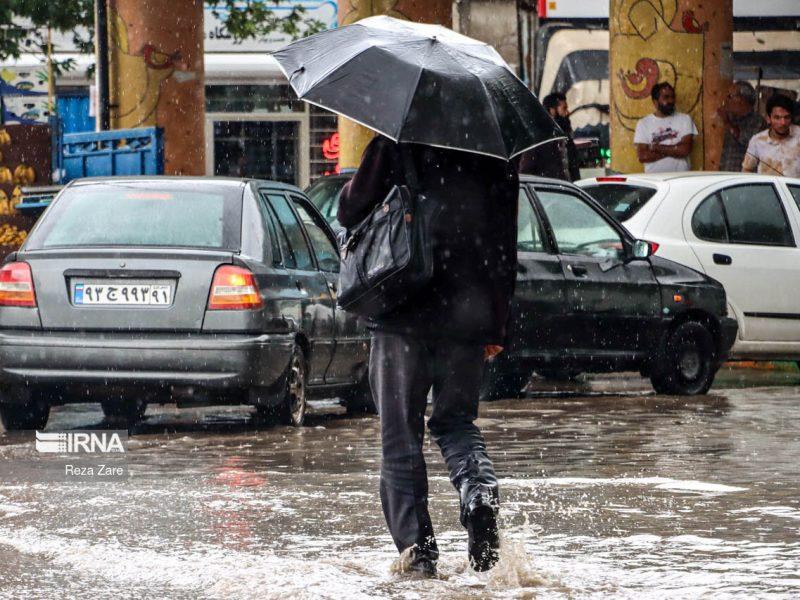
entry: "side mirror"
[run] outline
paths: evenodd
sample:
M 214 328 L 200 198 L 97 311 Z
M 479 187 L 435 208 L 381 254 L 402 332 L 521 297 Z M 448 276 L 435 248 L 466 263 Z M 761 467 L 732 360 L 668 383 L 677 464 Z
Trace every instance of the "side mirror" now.
M 632 255 L 633 259 L 637 260 L 641 260 L 649 258 L 652 254 L 652 248 L 650 243 L 644 240 L 636 240 L 632 247 Z

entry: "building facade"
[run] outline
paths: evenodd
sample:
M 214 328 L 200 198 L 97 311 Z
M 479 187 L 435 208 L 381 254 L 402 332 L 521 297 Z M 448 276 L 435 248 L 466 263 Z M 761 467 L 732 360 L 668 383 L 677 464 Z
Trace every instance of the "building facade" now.
M 205 174 L 266 178 L 305 187 L 316 178 L 336 171 L 338 162 L 337 116 L 297 100 L 270 53 L 291 41 L 287 36 L 275 33 L 266 38 L 236 42 L 226 32 L 223 20 L 206 7 L 204 18 L 205 139 Z M 41 56 L 23 55 L 19 60 L 0 65 L 2 112 L 4 123 L 46 122 L 49 116 L 46 78 L 47 69 Z M 76 54 L 67 35 L 54 39 L 54 56 L 59 60 L 73 59 L 74 67 L 55 78 L 55 109 L 65 132 L 91 131 L 95 129 L 93 102 L 93 80 L 87 76 L 87 70 L 94 62 L 94 56 Z M 276 11 L 288 10 L 291 3 L 305 6 L 307 16 L 331 27 L 337 26 L 338 8 L 336 0 L 288 0 L 275 7 Z

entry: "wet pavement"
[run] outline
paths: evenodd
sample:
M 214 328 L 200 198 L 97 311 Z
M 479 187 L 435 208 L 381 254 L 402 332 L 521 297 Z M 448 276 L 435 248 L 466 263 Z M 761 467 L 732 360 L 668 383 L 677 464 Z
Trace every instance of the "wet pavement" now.
M 800 374 L 795 371 L 750 374 L 728 369 L 708 396 L 686 399 L 652 395 L 645 381 L 633 376 L 596 377 L 555 391 L 547 382 L 534 381 L 527 398 L 483 405 L 480 420 L 501 480 L 503 548 L 501 564 L 486 575 L 468 570 L 465 534 L 458 522 L 458 504 L 434 444 L 427 448 L 432 497 L 430 506 L 442 553 L 438 580 L 406 580 L 388 572 L 396 554 L 383 522 L 377 492 L 379 461 L 377 417 L 348 418 L 333 400 L 317 403 L 305 428 L 260 427 L 245 408 L 177 409 L 171 406 L 149 408 L 147 420 L 132 431 L 129 447 L 130 480 L 118 483 L 9 483 L 2 465 L 35 457 L 30 434 L 0 434 L 0 598 L 91 597 L 98 598 L 589 598 L 800 597 Z M 47 430 L 105 427 L 98 405 L 79 405 L 54 409 Z

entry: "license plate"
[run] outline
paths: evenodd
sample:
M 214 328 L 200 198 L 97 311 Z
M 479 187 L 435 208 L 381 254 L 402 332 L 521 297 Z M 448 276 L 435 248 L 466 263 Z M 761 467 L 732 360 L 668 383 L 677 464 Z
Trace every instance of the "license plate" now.
M 108 280 L 101 282 L 76 282 L 73 288 L 72 301 L 75 306 L 143 306 L 147 307 L 166 306 L 171 305 L 173 294 L 173 285 L 168 282 L 139 282 L 123 281 L 117 282 Z

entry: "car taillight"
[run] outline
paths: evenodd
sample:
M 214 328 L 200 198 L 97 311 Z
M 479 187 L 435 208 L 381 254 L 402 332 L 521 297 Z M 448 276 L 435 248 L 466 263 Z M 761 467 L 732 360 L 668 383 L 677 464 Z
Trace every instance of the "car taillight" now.
M 626 182 L 627 178 L 623 176 L 601 176 L 594 179 L 598 182 Z
M 240 267 L 226 265 L 217 268 L 212 283 L 208 306 L 208 310 L 235 310 L 254 309 L 262 306 L 262 300 L 252 272 Z
M 653 242 L 648 242 L 650 241 L 646 242 L 649 244 L 650 248 L 650 254 L 653 255 L 656 253 L 660 246 L 660 244 Z
M 0 306 L 33 307 L 37 306 L 31 270 L 29 265 L 24 262 L 15 262 L 4 265 L 0 271 Z

